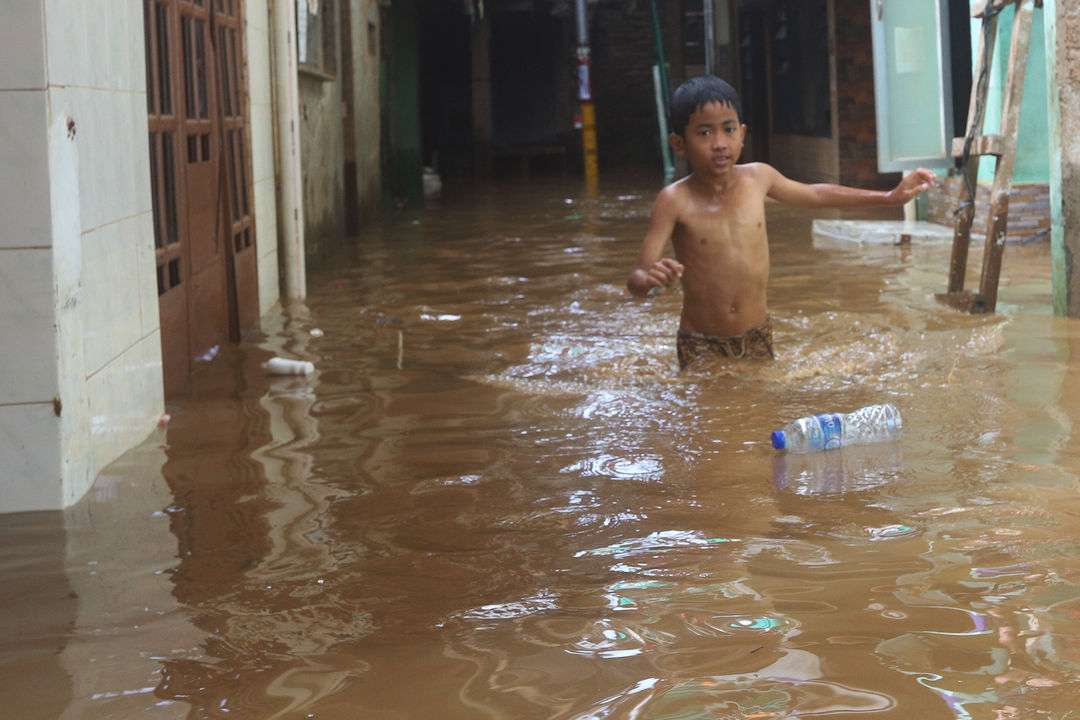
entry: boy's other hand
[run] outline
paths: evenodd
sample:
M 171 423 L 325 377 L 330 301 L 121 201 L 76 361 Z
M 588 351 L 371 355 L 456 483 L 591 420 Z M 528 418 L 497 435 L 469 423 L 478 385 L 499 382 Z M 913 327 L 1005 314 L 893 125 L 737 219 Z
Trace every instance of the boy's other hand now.
M 890 192 L 891 200 L 898 205 L 904 204 L 915 198 L 918 194 L 927 190 L 934 184 L 936 177 L 932 171 L 924 168 L 918 168 L 903 177 L 900 183 Z
M 648 296 L 654 296 L 666 292 L 683 274 L 684 266 L 675 260 L 668 258 L 663 258 L 655 263 L 648 271 L 647 275 L 650 286 Z

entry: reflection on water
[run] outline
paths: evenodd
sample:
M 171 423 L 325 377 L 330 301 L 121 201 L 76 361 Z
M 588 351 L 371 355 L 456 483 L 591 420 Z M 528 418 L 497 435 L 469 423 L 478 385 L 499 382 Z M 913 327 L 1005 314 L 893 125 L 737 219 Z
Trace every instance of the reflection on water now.
M 880 486 L 902 482 L 903 460 L 902 446 L 899 441 L 874 445 L 846 447 L 835 451 L 803 454 L 777 453 L 772 460 L 774 476 L 773 481 L 777 489 L 824 498 L 841 500 L 855 492 L 869 490 Z
M 1050 316 L 1048 247 L 1008 248 L 997 316 L 962 315 L 932 300 L 946 281 L 949 247 L 813 248 L 809 214 L 769 206 L 777 360 L 679 375 L 673 345 L 680 295 L 632 301 L 622 285 L 637 252 L 654 188 L 620 187 L 586 201 L 575 187 L 535 185 L 477 191 L 380 224 L 311 274 L 311 297 L 267 318 L 261 335 L 205 364 L 166 429 L 108 469 L 85 502 L 65 513 L 0 517 L 0 603 L 5 631 L 0 649 L 0 700 L 19 717 L 364 718 L 785 718 L 789 717 L 976 718 L 1080 717 L 1080 606 L 1077 400 L 1071 396 L 1080 325 Z M 896 443 L 807 455 L 777 455 L 768 433 L 794 417 L 888 401 L 902 409 L 906 434 Z M 271 354 L 313 361 L 312 376 L 267 376 L 259 366 Z

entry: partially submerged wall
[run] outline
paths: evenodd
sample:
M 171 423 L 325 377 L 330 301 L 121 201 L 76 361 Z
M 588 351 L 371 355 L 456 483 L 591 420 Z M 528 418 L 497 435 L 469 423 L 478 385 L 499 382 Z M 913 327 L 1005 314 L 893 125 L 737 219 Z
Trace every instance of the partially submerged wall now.
M 301 138 L 303 177 L 303 193 L 306 255 L 310 258 L 321 254 L 344 234 L 344 193 L 343 136 L 340 81 L 301 73 L 299 85 L 300 89 Z
M 308 15 L 298 25 L 298 38 L 307 29 L 307 35 L 299 52 L 299 99 L 305 250 L 308 258 L 322 254 L 344 235 L 344 181 L 342 87 L 338 5 L 332 1 L 316 4 L 300 3 L 297 11 Z
M 269 10 L 267 0 L 248 0 L 245 4 L 246 18 L 245 44 L 248 63 L 248 94 L 250 106 L 250 131 L 252 162 L 252 179 L 258 255 L 259 315 L 267 313 L 279 300 L 280 284 L 278 264 L 277 215 L 275 187 L 274 146 Z
M 353 136 L 356 185 L 355 197 L 345 199 L 358 205 L 357 218 L 362 223 L 378 213 L 381 202 L 380 132 L 379 57 L 380 16 L 377 0 L 353 0 L 352 20 L 353 34 L 352 60 L 353 74 Z
M 8 460 L 0 489 L 0 512 L 53 509 L 73 504 L 86 492 L 100 469 L 147 436 L 163 413 L 161 347 L 155 275 L 151 190 L 146 139 L 147 111 L 143 26 L 139 3 L 114 3 L 93 10 L 83 0 L 58 0 L 48 3 L 13 3 L 6 13 L 7 37 L 18 41 L 0 45 L 0 167 L 14 170 L 0 173 L 0 319 L 5 344 L 0 354 L 0 370 L 6 381 L 0 392 L 0 456 Z
M 1080 316 L 1080 4 L 1063 0 L 1057 0 L 1056 84 L 1060 95 L 1061 185 L 1064 228 L 1064 262 L 1067 314 L 1073 317 Z

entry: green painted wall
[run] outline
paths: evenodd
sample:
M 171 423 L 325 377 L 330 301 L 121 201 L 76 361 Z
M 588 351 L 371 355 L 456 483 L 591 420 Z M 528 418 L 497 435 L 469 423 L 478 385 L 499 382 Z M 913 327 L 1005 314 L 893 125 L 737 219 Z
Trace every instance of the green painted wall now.
M 1048 128 L 1045 38 L 1042 9 L 1036 8 L 1034 12 L 1021 113 L 1018 146 L 1013 179 L 1013 183 L 1044 183 L 1049 181 L 1049 132 Z M 1000 127 L 1003 93 L 1006 80 L 1013 19 L 1016 10 L 1011 6 L 1002 12 L 998 22 L 998 31 L 989 90 L 984 134 L 996 133 Z M 980 164 L 980 181 L 993 181 L 995 166 L 992 158 L 985 158 Z M 979 47 L 982 24 L 981 19 L 972 19 L 972 44 L 973 64 Z

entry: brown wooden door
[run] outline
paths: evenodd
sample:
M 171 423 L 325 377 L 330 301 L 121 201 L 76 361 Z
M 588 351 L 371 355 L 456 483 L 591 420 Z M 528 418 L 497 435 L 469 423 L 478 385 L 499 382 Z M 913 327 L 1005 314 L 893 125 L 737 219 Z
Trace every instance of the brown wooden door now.
M 166 395 L 183 388 L 196 360 L 213 355 L 224 342 L 239 339 L 240 334 L 257 323 L 257 284 L 247 131 L 246 94 L 241 28 L 242 8 L 240 0 L 144 0 L 150 152 L 161 332 Z
M 228 244 L 230 287 L 233 307 L 233 337 L 258 324 L 258 287 L 253 210 L 253 192 L 248 149 L 250 145 L 247 110 L 248 105 L 242 36 L 242 9 L 240 0 L 216 0 L 217 54 L 219 72 L 226 187 L 228 209 L 225 220 L 225 234 Z

